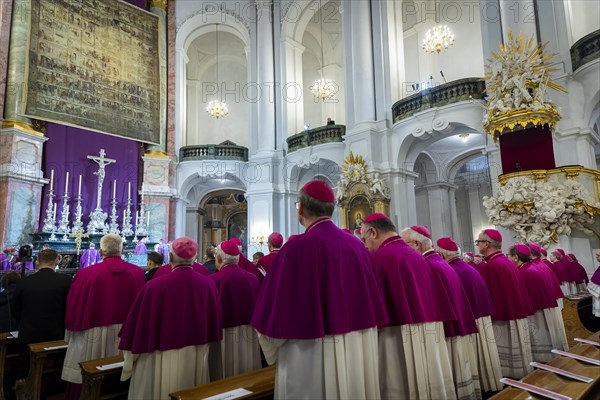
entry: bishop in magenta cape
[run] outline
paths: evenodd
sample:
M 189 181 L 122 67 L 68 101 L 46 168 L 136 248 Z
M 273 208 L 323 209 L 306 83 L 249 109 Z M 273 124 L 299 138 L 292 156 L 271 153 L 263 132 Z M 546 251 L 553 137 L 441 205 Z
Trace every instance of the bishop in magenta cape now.
M 131 376 L 130 395 L 136 398 L 168 398 L 168 393 L 209 382 L 208 355 L 209 343 L 222 340 L 222 322 L 219 298 L 216 286 L 212 280 L 193 271 L 190 266 L 174 268 L 172 272 L 158 279 L 154 279 L 146 283 L 133 305 L 120 333 L 120 349 L 124 351 L 125 363 L 122 376 L 123 380 Z
M 308 227 L 305 233 L 296 237 L 284 246 L 275 259 L 263 283 L 252 320 L 252 324 L 260 334 L 268 337 L 261 339 L 261 344 L 268 343 L 268 350 L 263 346 L 267 360 L 271 363 L 278 359 L 277 373 L 276 396 L 303 397 L 324 397 L 328 392 L 333 396 L 349 397 L 346 391 L 352 388 L 358 393 L 350 395 L 361 397 L 379 397 L 376 356 L 377 326 L 384 326 L 389 322 L 373 271 L 373 265 L 367 250 L 359 240 L 351 237 L 334 225 L 330 218 L 322 217 Z M 355 357 L 365 357 L 365 362 L 355 363 L 351 361 Z M 346 355 L 339 358 L 338 353 Z

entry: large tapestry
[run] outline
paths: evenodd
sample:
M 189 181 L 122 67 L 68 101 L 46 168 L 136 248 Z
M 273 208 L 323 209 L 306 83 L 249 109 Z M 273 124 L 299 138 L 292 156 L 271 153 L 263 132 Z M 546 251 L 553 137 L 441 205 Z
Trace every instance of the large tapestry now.
M 155 144 L 160 141 L 159 112 L 160 97 L 159 60 L 159 21 L 157 16 L 129 4 L 115 0 L 33 0 L 32 5 L 30 38 L 28 52 L 28 64 L 25 115 L 35 118 L 75 126 Z

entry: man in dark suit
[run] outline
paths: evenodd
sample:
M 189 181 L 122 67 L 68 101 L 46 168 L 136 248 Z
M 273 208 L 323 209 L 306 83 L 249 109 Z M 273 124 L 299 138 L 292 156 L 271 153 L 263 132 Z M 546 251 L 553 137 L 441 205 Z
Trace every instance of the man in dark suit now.
M 29 367 L 29 355 L 28 344 L 63 339 L 65 335 L 65 318 L 67 294 L 72 280 L 70 276 L 56 273 L 54 269 L 59 262 L 59 256 L 56 251 L 47 249 L 40 252 L 37 261 L 38 272 L 25 278 L 18 282 L 13 303 L 13 313 L 19 327 L 19 334 L 18 341 L 21 347 L 19 364 L 18 379 L 26 378 Z

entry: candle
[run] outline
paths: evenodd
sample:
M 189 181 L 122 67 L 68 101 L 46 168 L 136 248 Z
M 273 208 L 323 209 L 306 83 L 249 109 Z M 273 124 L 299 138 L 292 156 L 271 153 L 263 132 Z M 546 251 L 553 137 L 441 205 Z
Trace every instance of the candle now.
M 139 210 L 136 210 L 136 228 L 139 223 Z
M 150 212 L 148 209 L 147 215 L 147 219 L 146 223 L 149 228 L 150 220 Z
M 145 201 L 144 200 L 144 190 L 143 185 L 142 183 L 141 194 L 141 202 Z
M 66 175 L 65 192 L 66 193 L 68 193 L 69 175 L 69 171 L 67 171 Z
M 116 181 L 117 183 L 116 178 L 113 183 L 113 199 L 116 199 Z
M 50 186 L 50 190 L 53 190 L 53 185 L 54 173 L 54 169 L 51 170 Z
M 54 222 L 56 219 L 56 215 L 57 205 L 58 204 L 54 203 L 53 212 L 53 218 Z
M 128 187 L 128 202 L 131 198 L 131 182 L 129 182 Z
M 124 208 L 123 213 L 123 227 L 125 224 L 126 215 L 126 211 Z
M 78 197 L 82 196 L 81 195 L 81 191 L 82 179 L 82 175 L 79 175 L 79 180 L 78 193 Z

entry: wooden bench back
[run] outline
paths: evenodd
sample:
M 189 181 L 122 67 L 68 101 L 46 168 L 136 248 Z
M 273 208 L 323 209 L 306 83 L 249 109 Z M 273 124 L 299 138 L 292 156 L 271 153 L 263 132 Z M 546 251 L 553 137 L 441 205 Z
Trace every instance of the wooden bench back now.
M 65 382 L 61 380 L 61 375 L 67 348 L 67 344 L 62 340 L 38 343 L 29 345 L 30 351 L 30 369 L 24 387 L 17 391 L 17 399 L 30 399 L 37 400 L 41 398 L 59 398 L 64 397 L 65 389 Z
M 273 399 L 274 394 L 275 376 L 275 366 L 269 367 L 257 370 L 212 382 L 207 384 L 169 394 L 172 400 L 194 400 L 209 397 L 236 389 L 243 388 L 253 393 L 243 397 L 244 400 L 253 399 Z
M 12 336 L 9 332 L 0 333 L 0 400 L 5 400 L 4 387 L 6 383 L 14 383 L 18 367 L 19 352 L 18 348 L 17 339 Z
M 116 356 L 82 362 L 80 364 L 82 371 L 82 385 L 81 400 L 118 399 L 126 399 L 128 393 L 130 380 L 123 382 L 120 381 L 122 366 L 103 370 L 97 368 L 100 366 L 104 366 L 123 362 L 123 355 Z

